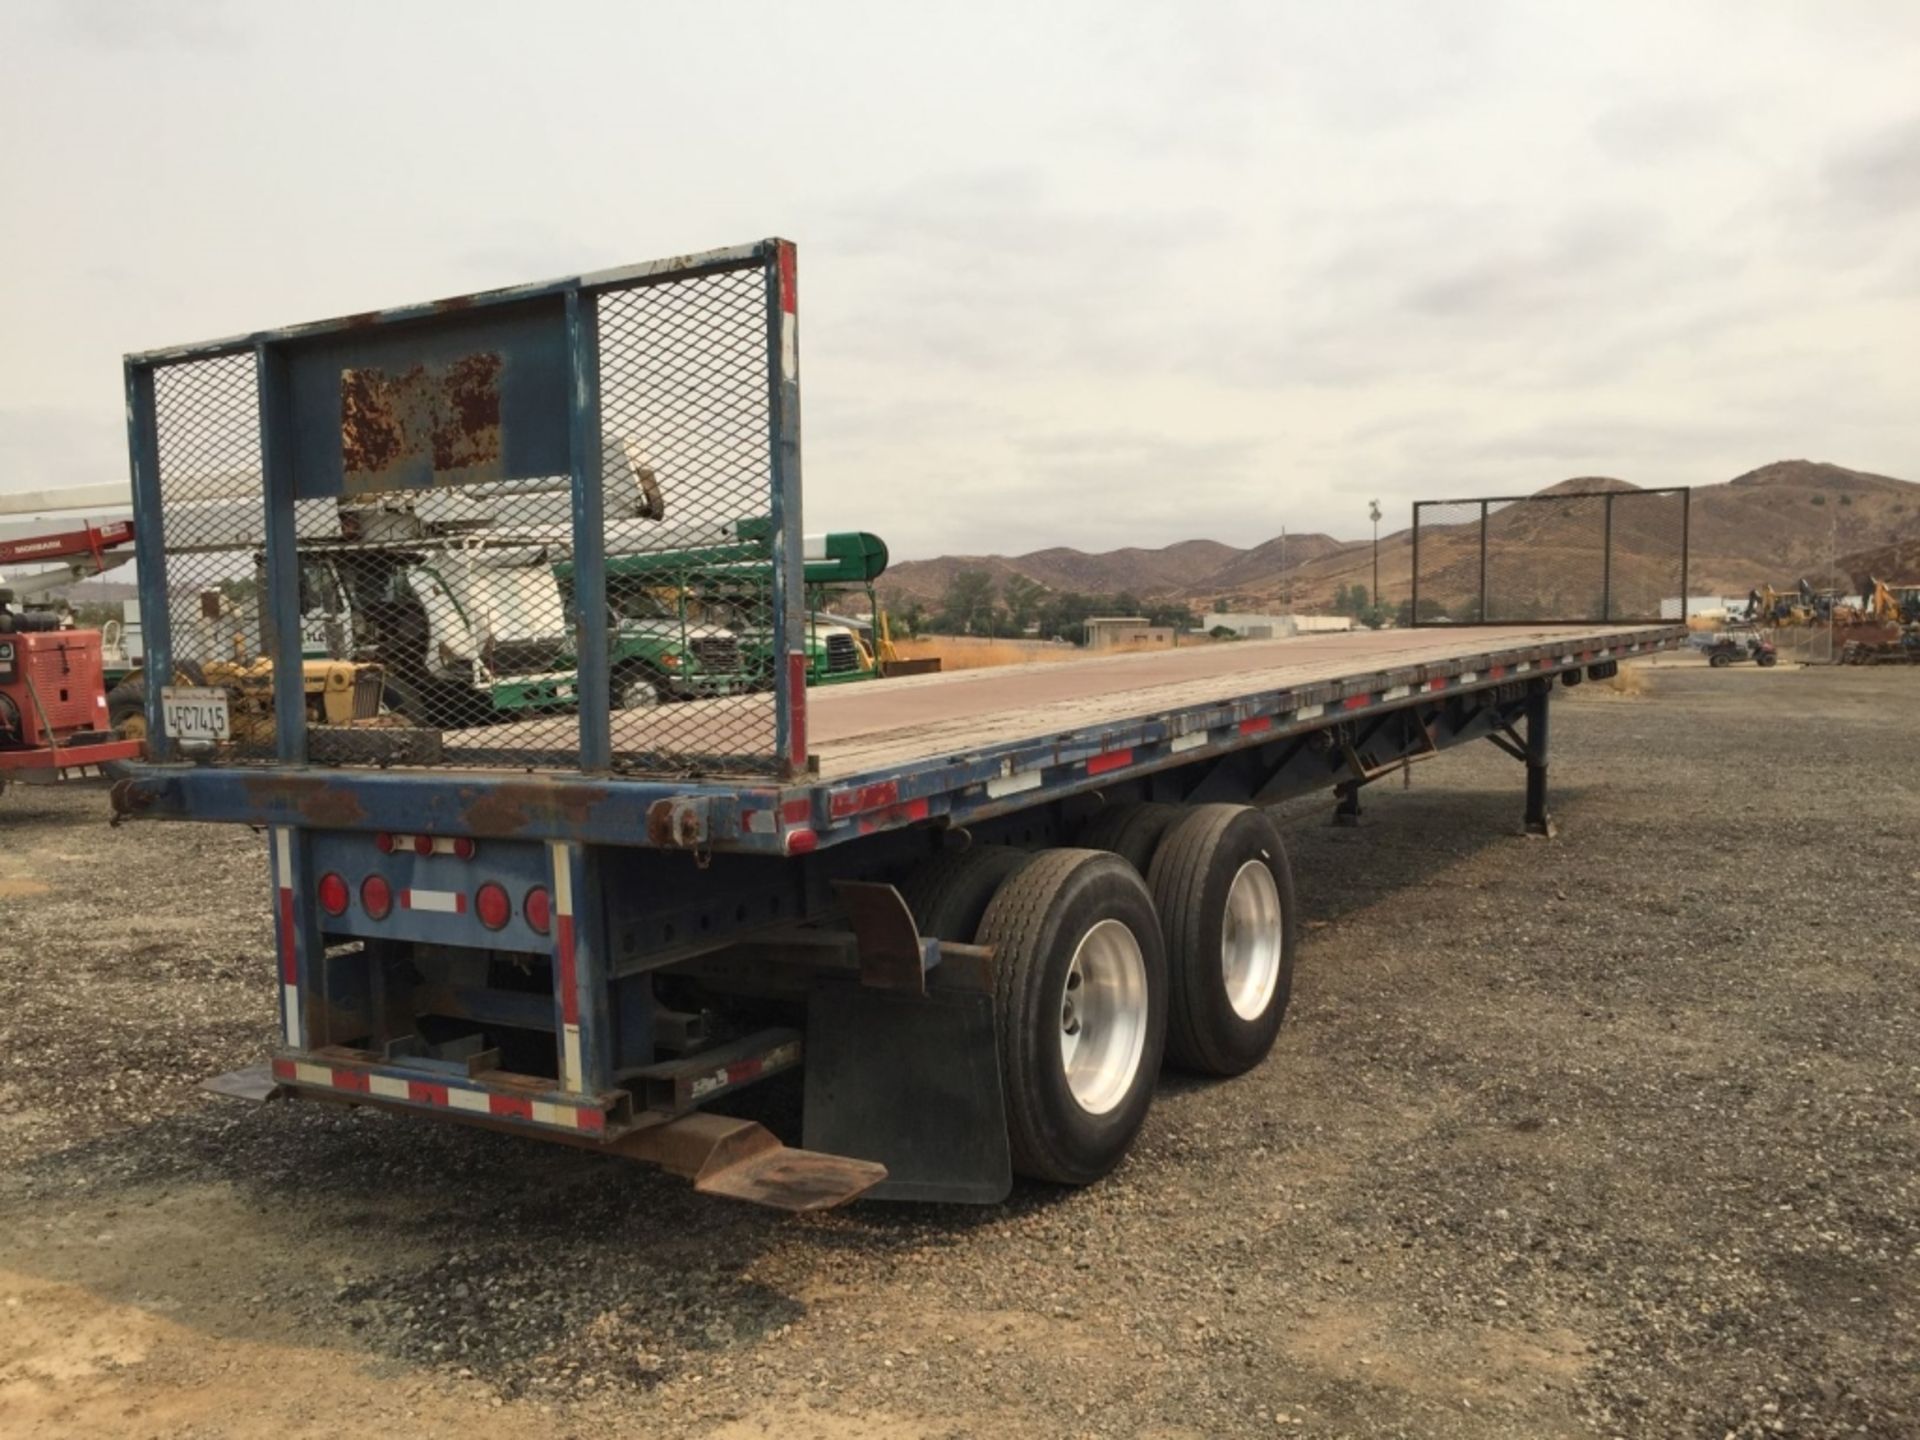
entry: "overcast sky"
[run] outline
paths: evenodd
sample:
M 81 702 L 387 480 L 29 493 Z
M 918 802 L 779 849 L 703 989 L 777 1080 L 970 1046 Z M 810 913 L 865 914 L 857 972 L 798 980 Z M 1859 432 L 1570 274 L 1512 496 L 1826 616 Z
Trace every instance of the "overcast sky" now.
M 1771 459 L 1806 456 L 1920 479 L 1920 3 L 1629 3 L 891 4 L 249 4 L 8 3 L 0 12 L 1 490 L 123 479 L 122 352 L 782 234 L 800 245 L 807 526 L 879 530 L 900 555 L 1166 543 L 1199 535 L 1249 545 L 1281 530 L 1362 534 L 1371 495 L 1401 524 L 1413 498 L 1531 489 L 1574 474 L 1612 474 L 1643 484 L 1714 482 Z

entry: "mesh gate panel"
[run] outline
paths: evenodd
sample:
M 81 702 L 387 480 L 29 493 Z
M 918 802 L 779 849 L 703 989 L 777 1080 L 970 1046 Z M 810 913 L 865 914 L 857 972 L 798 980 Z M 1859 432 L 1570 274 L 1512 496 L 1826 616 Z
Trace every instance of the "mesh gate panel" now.
M 1416 506 L 1416 533 L 1413 587 L 1418 609 L 1412 623 L 1477 623 L 1482 577 L 1480 564 L 1482 503 L 1474 501 L 1425 503 Z
M 231 741 L 226 748 L 237 758 L 266 758 L 274 752 L 271 667 L 264 662 L 260 579 L 255 559 L 260 544 L 264 503 L 255 360 L 251 352 L 163 367 L 154 372 L 155 422 L 165 547 L 164 593 L 171 632 L 172 676 L 146 676 L 148 684 L 221 688 L 229 695 Z
M 754 268 L 600 294 L 598 307 L 607 594 L 613 625 L 609 668 L 614 764 L 647 770 L 768 769 L 773 767 L 776 634 L 772 569 L 769 361 L 764 274 Z
M 1548 494 L 1506 499 L 1418 502 L 1414 505 L 1414 623 L 1640 623 L 1680 616 L 1687 575 L 1689 491 L 1684 488 Z
M 1503 623 L 1604 616 L 1605 526 L 1604 497 L 1595 495 L 1574 496 L 1543 496 L 1489 508 L 1485 537 L 1486 555 L 1485 623 Z
M 1684 618 L 1684 606 L 1674 610 L 1669 603 L 1687 590 L 1687 492 L 1669 491 L 1620 492 L 1613 497 L 1611 526 L 1610 613 L 1613 617 Z

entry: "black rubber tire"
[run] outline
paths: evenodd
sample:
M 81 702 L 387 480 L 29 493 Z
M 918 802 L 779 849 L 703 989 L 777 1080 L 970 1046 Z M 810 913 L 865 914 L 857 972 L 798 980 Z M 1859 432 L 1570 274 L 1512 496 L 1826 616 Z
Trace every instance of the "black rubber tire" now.
M 143 676 L 137 675 L 124 680 L 107 693 L 109 726 L 118 733 L 122 724 L 131 717 L 144 717 L 146 692 Z
M 1163 939 L 1150 896 L 1140 875 L 1113 853 L 1081 849 L 1044 851 L 1002 884 L 977 931 L 979 942 L 994 947 L 995 1021 L 1013 1166 L 1022 1176 L 1067 1185 L 1087 1185 L 1111 1171 L 1129 1150 L 1149 1110 L 1164 1043 L 1167 1008 L 1167 982 Z M 1146 1030 L 1138 1070 L 1124 1096 L 1104 1114 L 1090 1114 L 1073 1098 L 1059 1053 L 1060 999 L 1078 942 L 1098 921 L 1116 919 L 1133 931 L 1144 962 L 1147 998 Z
M 919 865 L 899 888 L 922 936 L 965 944 L 972 943 L 989 904 L 1004 881 L 1034 858 L 1033 853 L 1008 846 L 979 845 L 945 852 Z
M 1777 664 L 1777 654 L 1763 653 L 1756 656 L 1756 663 L 1762 668 L 1770 668 Z
M 1724 653 L 1712 653 L 1709 657 L 1709 665 L 1714 668 L 1723 668 L 1731 663 L 1731 656 Z
M 1298 938 L 1295 889 L 1290 865 L 1279 832 L 1265 812 L 1253 807 L 1221 804 L 1195 807 L 1161 844 L 1147 881 L 1163 925 L 1169 972 L 1168 1058 L 1182 1067 L 1214 1076 L 1238 1076 L 1259 1063 L 1271 1049 L 1289 1003 Z M 1243 1019 L 1233 1008 L 1227 992 L 1221 958 L 1227 899 L 1233 880 L 1244 864 L 1262 859 L 1275 880 L 1281 911 L 1281 959 L 1274 991 L 1265 1009 L 1253 1020 Z
M 1126 802 L 1105 807 L 1087 821 L 1076 835 L 1076 844 L 1082 848 L 1109 851 L 1126 860 L 1144 877 L 1148 871 L 1154 852 L 1166 834 L 1188 811 L 1184 805 L 1159 802 Z

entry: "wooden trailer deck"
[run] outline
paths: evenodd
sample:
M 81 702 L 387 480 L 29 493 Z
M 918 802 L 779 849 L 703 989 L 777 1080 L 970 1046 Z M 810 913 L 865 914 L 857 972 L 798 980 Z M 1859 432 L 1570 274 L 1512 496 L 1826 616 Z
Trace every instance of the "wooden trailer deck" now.
M 826 779 L 900 766 L 915 759 L 965 753 L 1000 744 L 1141 718 L 1202 703 L 1418 668 L 1483 669 L 1510 652 L 1575 652 L 1660 633 L 1660 627 L 1559 626 L 1521 629 L 1355 631 L 1260 641 L 1224 642 L 1156 652 L 956 672 L 809 691 L 809 745 Z
M 1634 641 L 1672 644 L 1681 633 L 1677 626 L 1561 626 L 1359 631 L 1268 640 L 1212 643 L 1166 651 L 963 671 L 812 689 L 807 694 L 807 742 L 823 780 L 838 779 L 1161 714 L 1281 690 L 1358 682 L 1368 677 L 1413 672 L 1410 681 L 1484 671 L 1496 664 L 1603 649 Z M 687 734 L 692 712 L 712 705 L 735 741 L 739 741 L 742 701 L 738 699 L 678 703 L 653 711 L 620 711 L 611 717 L 614 751 L 642 751 Z M 551 719 L 456 731 L 445 738 L 466 753 L 525 745 L 533 727 L 552 727 Z M 771 714 L 764 743 L 771 745 Z

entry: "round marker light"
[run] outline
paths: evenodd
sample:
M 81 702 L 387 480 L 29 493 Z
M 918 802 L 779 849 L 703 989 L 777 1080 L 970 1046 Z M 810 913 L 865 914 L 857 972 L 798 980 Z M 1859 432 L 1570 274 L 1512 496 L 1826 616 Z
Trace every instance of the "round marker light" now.
M 456 857 L 462 860 L 471 860 L 476 852 L 476 845 L 473 839 L 466 837 L 461 837 L 454 840 L 453 845 L 453 850 Z
M 434 839 L 431 835 L 422 834 L 414 837 L 413 846 L 416 854 L 420 856 L 430 856 L 434 851 Z
M 523 916 L 529 926 L 540 935 L 547 935 L 550 931 L 552 914 L 550 896 L 547 888 L 536 886 L 528 891 L 523 902 Z
M 375 845 L 381 854 L 391 854 L 396 846 L 392 833 L 382 832 L 376 835 Z
M 369 875 L 363 881 L 360 893 L 361 903 L 368 916 L 376 920 L 384 919 L 390 913 L 392 905 L 392 890 L 386 879 L 379 875 Z
M 511 902 L 504 888 L 495 882 L 486 882 L 479 887 L 475 894 L 475 913 L 483 925 L 490 930 L 501 930 L 511 918 Z
M 332 916 L 341 916 L 347 911 L 350 901 L 350 891 L 346 881 L 338 874 L 329 872 L 323 875 L 317 887 L 319 903 L 325 912 Z

